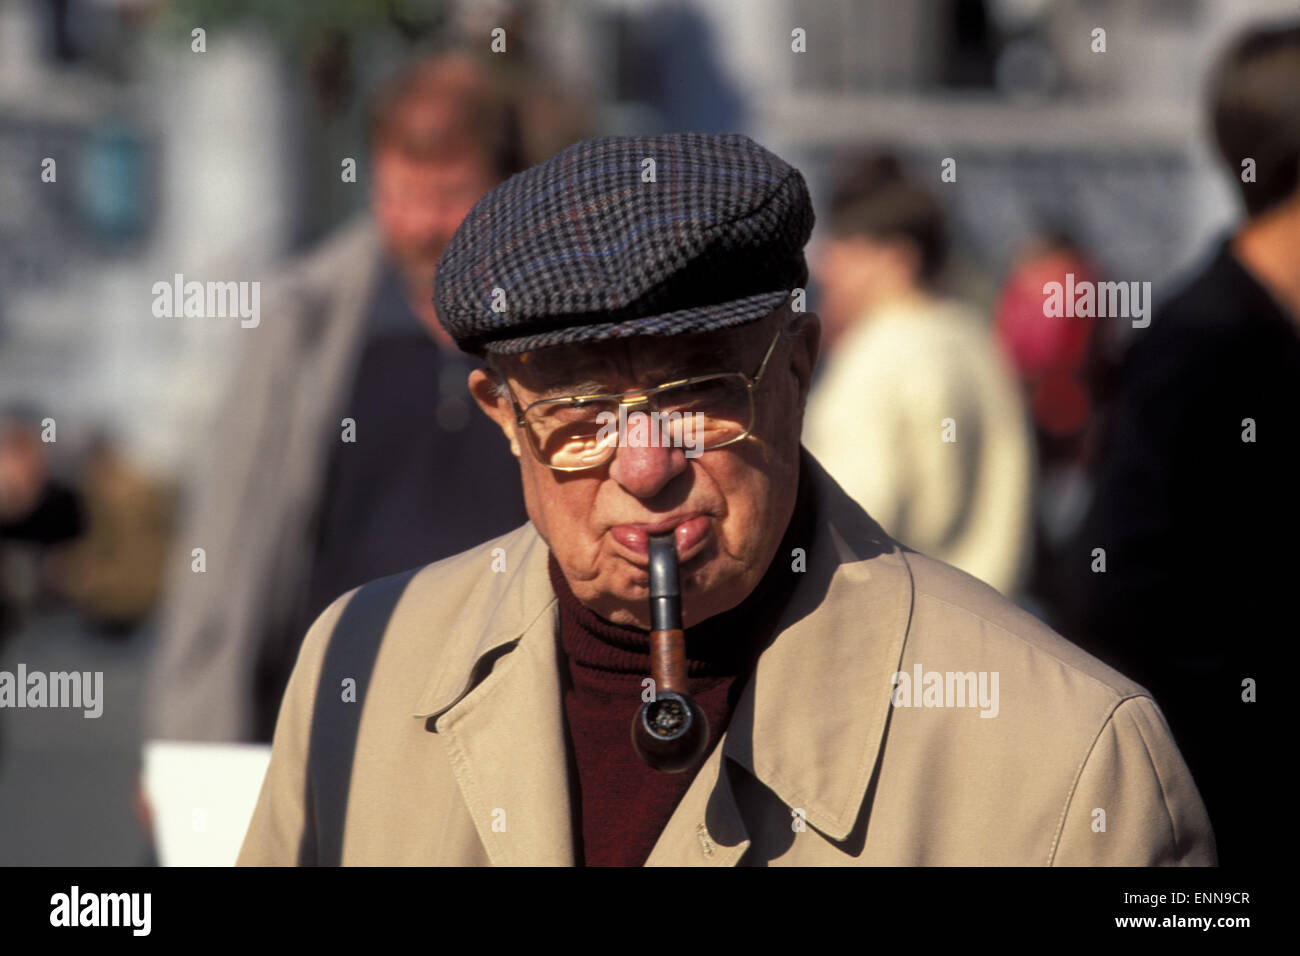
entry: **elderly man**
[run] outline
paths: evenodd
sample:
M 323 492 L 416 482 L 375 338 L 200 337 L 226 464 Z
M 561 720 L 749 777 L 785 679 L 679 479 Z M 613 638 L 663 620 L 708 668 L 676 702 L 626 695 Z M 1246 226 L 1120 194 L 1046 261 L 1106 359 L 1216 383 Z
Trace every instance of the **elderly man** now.
M 438 265 L 437 313 L 459 345 L 488 362 L 469 376 L 470 392 L 505 434 L 518 461 L 530 523 L 457 556 L 361 587 L 334 601 L 307 634 L 280 713 L 271 763 L 240 857 L 241 864 L 843 865 L 884 864 L 1213 864 L 1214 841 L 1199 796 L 1156 705 L 1143 689 L 1066 642 L 975 579 L 893 542 L 800 446 L 803 409 L 818 349 L 818 319 L 800 310 L 813 215 L 801 173 L 744 137 L 689 134 L 584 141 L 496 188 L 472 210 Z M 688 690 L 710 726 L 702 761 L 681 773 L 661 773 L 639 760 L 628 731 L 650 687 L 648 536 L 671 531 L 679 560 Z M 664 443 L 632 428 L 605 431 L 612 408 L 692 413 L 693 435 L 677 418 Z

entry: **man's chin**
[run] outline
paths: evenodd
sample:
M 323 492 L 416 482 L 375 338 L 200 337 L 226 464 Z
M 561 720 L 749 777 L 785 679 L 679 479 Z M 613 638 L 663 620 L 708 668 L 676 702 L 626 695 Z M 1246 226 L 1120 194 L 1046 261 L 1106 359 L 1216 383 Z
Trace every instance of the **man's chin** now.
M 414 290 L 418 290 L 422 296 L 431 287 L 436 274 L 439 258 L 430 259 L 423 256 L 413 258 L 399 258 L 399 270 L 408 285 Z
M 637 601 L 649 602 L 649 572 L 644 559 L 638 561 L 622 555 L 614 555 L 611 560 L 610 568 L 606 578 L 613 586 L 610 592 L 625 602 Z M 710 542 L 709 546 L 677 565 L 683 596 L 690 591 L 698 591 L 719 577 L 717 565 L 717 548 Z
M 685 625 L 689 626 L 724 610 L 738 602 L 731 600 L 732 592 L 740 586 L 736 575 L 721 567 L 716 555 L 700 554 L 680 565 L 680 585 Z M 620 558 L 619 567 L 608 577 L 611 587 L 597 599 L 610 613 L 597 612 L 612 622 L 647 628 L 649 613 L 649 576 L 648 571 Z

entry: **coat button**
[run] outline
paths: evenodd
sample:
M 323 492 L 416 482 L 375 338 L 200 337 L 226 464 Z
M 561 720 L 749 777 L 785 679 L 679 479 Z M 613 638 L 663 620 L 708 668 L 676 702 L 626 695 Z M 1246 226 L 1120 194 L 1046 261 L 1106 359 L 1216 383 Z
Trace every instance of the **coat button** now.
M 714 852 L 714 845 L 709 836 L 705 823 L 700 823 L 696 829 L 697 835 L 700 842 L 702 852 L 705 857 L 711 857 Z

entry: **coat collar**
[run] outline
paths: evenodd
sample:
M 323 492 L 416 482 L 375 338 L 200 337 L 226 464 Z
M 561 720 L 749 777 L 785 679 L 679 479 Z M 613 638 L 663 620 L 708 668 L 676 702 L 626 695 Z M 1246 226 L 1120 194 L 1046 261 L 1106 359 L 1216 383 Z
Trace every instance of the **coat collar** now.
M 846 839 L 853 828 L 875 769 L 889 714 L 894 675 L 899 668 L 912 605 L 912 577 L 894 542 L 817 466 L 815 476 L 821 508 L 814 537 L 807 549 L 807 568 L 778 625 L 778 636 L 759 658 L 756 670 L 742 693 L 722 745 L 724 754 L 741 764 L 792 808 L 801 808 L 808 823 L 836 841 Z
M 719 746 L 708 757 L 660 837 L 646 864 L 732 865 L 742 857 L 749 842 L 723 758 L 743 767 L 791 808 L 801 810 L 808 824 L 837 841 L 846 839 L 854 827 L 877 764 L 889 712 L 892 676 L 899 668 L 912 605 L 912 582 L 907 565 L 895 544 L 805 451 L 805 471 L 815 485 L 818 509 L 813 538 L 806 546 L 806 565 L 770 644 L 761 654 Z M 456 777 L 494 864 L 573 864 L 572 815 L 562 689 L 557 604 L 547 573 L 547 546 L 529 523 L 498 542 L 514 560 L 513 571 L 493 575 L 483 615 L 461 614 L 446 646 L 447 651 L 414 708 L 447 743 Z M 505 809 L 509 840 L 490 830 L 495 809 Z

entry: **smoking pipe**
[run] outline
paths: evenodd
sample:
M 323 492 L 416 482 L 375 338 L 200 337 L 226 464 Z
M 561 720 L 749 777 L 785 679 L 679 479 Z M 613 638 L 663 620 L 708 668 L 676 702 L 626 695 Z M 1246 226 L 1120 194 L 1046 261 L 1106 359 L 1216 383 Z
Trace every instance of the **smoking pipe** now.
M 707 717 L 686 691 L 685 639 L 681 619 L 680 582 L 676 544 L 672 533 L 649 535 L 650 652 L 654 699 L 643 702 L 632 722 L 632 744 L 638 755 L 652 768 L 667 773 L 681 772 L 695 765 L 703 755 L 709 734 Z

